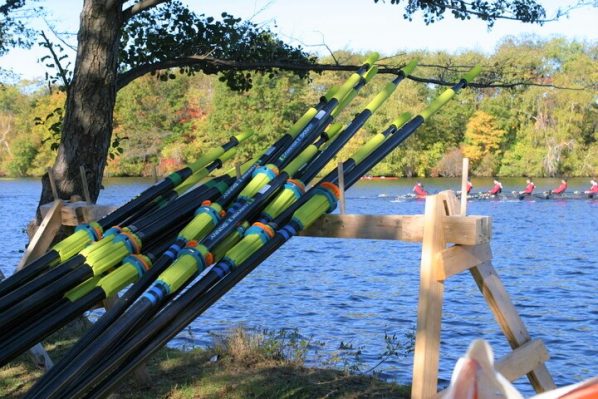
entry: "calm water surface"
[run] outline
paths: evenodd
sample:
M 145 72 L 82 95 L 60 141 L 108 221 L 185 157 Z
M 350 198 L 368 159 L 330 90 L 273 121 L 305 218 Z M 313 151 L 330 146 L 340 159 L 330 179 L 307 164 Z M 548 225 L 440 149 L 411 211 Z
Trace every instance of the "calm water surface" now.
M 414 331 L 416 320 L 418 276 L 421 244 L 386 241 L 309 238 L 294 238 L 227 294 L 172 343 L 179 346 L 212 344 L 209 332 L 221 333 L 239 324 L 270 329 L 298 328 L 301 335 L 326 343 L 325 352 L 336 350 L 341 341 L 365 349 L 360 359 L 373 366 L 385 350 L 384 333 L 396 334 L 401 338 Z M 598 271 L 598 201 L 543 201 L 542 200 L 470 202 L 469 214 L 493 216 L 493 263 L 532 337 L 543 339 L 551 355 L 548 367 L 559 387 L 598 375 L 598 296 L 595 276 Z M 442 331 L 440 385 L 447 384 L 454 365 L 473 339 L 480 337 L 490 341 L 498 358 L 510 350 L 506 341 L 470 275 L 464 272 L 446 281 L 445 302 Z M 27 240 L 23 230 L 34 213 L 41 186 L 36 179 L 0 180 L 0 266 L 5 275 L 10 275 L 21 256 Z M 392 196 L 409 193 L 415 182 L 412 178 L 388 181 L 361 181 L 347 193 L 347 212 L 361 214 L 422 214 L 425 202 L 421 200 L 397 201 L 391 197 L 377 198 L 381 193 Z M 99 203 L 119 205 L 152 183 L 142 179 L 107 179 Z M 387 360 L 381 367 L 388 379 L 406 383 L 411 379 L 412 358 Z M 424 183 L 430 192 L 459 187 L 458 179 L 425 179 Z M 503 179 L 506 191 L 524 189 L 524 179 Z M 538 179 L 536 184 L 541 190 L 558 187 L 558 179 Z M 473 179 L 474 191 L 491 189 L 491 179 Z M 585 190 L 588 186 L 588 179 L 570 179 L 570 190 Z M 523 393 L 532 393 L 525 378 L 516 384 Z

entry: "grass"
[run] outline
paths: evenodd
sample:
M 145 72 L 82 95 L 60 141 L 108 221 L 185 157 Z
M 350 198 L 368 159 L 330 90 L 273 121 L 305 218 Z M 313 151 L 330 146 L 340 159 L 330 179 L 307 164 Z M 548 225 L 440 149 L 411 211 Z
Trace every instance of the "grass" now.
M 151 386 L 140 387 L 132 377 L 128 378 L 113 396 L 120 399 L 167 398 L 177 399 L 188 398 L 206 399 L 227 398 L 233 399 L 254 398 L 410 398 L 410 387 L 384 382 L 370 376 L 349 374 L 343 371 L 327 368 L 322 369 L 305 367 L 304 362 L 306 344 L 287 336 L 283 341 L 269 334 L 249 333 L 240 327 L 225 336 L 218 338 L 213 348 L 184 351 L 168 348 L 164 348 L 151 358 L 147 365 L 151 381 Z M 27 355 L 23 355 L 0 370 L 0 397 L 9 399 L 21 397 L 42 374 Z M 52 359 L 58 359 L 75 341 L 85 329 L 79 324 L 60 331 L 52 336 L 44 345 Z

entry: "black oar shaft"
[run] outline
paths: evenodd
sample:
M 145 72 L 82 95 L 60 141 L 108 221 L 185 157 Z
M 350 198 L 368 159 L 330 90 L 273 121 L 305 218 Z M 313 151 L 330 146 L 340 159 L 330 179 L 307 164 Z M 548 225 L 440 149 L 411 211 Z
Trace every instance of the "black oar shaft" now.
M 45 287 L 64 277 L 74 269 L 85 263 L 85 257 L 81 255 L 77 255 L 62 264 L 30 281 L 8 295 L 0 299 L 0 312 L 3 312 L 9 308 L 31 296 Z
M 0 326 L 5 326 L 20 319 L 28 317 L 40 310 L 52 305 L 62 297 L 66 291 L 74 287 L 80 283 L 93 276 L 93 270 L 88 265 L 84 265 L 73 270 L 65 276 L 18 303 L 3 312 L 0 316 Z
M 10 340 L 4 341 L 0 349 L 0 363 L 8 362 L 60 328 L 64 326 L 77 317 L 83 312 L 104 299 L 103 291 L 97 288 L 75 302 L 68 301 L 61 306 L 57 307 L 45 317 L 35 323 L 30 325 L 27 329 L 20 331 Z
M 6 295 L 34 278 L 52 265 L 60 260 L 60 256 L 58 252 L 53 250 L 51 250 L 35 260 L 8 278 L 0 282 L 0 298 Z

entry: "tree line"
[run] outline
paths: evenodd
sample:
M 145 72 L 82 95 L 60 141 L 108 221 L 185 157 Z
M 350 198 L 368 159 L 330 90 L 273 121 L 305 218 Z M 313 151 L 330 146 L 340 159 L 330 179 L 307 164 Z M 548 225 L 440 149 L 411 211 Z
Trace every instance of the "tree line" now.
M 549 40 L 525 36 L 505 38 L 492 55 L 469 50 L 456 54 L 423 51 L 399 53 L 380 62 L 399 65 L 418 58 L 420 65 L 414 72 L 415 80 L 406 80 L 339 155 L 338 159 L 345 159 L 372 135 L 384 129 L 404 111 L 416 113 L 445 88 L 417 82 L 417 78 L 437 77 L 439 68 L 444 81 L 454 80 L 468 67 L 478 63 L 484 66 L 486 87 L 473 87 L 463 92 L 427 123 L 411 138 L 371 172 L 375 175 L 398 176 L 458 176 L 463 155 L 470 158 L 472 173 L 479 176 L 589 176 L 598 172 L 598 89 L 593 82 L 598 82 L 598 44 L 572 41 L 557 37 Z M 313 74 L 307 80 L 289 72 L 268 72 L 251 76 L 251 90 L 233 91 L 215 75 L 198 74 L 191 76 L 183 73 L 167 81 L 149 75 L 135 80 L 119 91 L 113 118 L 114 127 L 107 166 L 104 172 L 106 176 L 148 176 L 156 166 L 161 175 L 181 167 L 227 137 L 248 128 L 256 130 L 254 138 L 240 148 L 236 161 L 241 162 L 252 157 L 283 133 L 298 117 L 332 86 L 341 84 L 350 72 L 327 71 Z M 54 161 L 60 136 L 65 94 L 48 86 L 32 91 L 24 84 L 4 85 L 0 91 L 0 176 L 41 176 Z M 381 73 L 371 81 L 338 119 L 347 124 L 392 77 Z M 357 65 L 364 55 L 337 51 L 330 60 L 322 59 L 322 63 L 339 61 Z M 505 76 L 528 84 L 492 87 L 492 78 L 503 81 Z

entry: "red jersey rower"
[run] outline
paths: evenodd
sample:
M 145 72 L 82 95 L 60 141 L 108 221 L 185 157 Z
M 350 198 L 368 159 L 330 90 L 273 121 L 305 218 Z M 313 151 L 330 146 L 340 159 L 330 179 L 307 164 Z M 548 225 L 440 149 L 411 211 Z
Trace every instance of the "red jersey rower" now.
M 494 195 L 499 194 L 502 192 L 502 185 L 496 177 L 494 180 L 494 184 L 495 184 L 494 188 L 487 193 Z
M 519 192 L 519 194 L 524 194 L 531 195 L 535 187 L 534 183 L 533 183 L 531 178 L 527 178 L 527 181 L 526 179 L 527 186 L 525 190 Z
M 418 181 L 415 186 L 414 185 L 413 192 L 417 195 L 415 196 L 419 198 L 427 196 L 428 194 L 424 189 L 424 187 L 422 183 Z
M 473 187 L 472 183 L 468 180 L 467 182 L 466 191 L 467 189 L 467 194 L 471 194 L 470 193 Z
M 567 179 L 565 178 L 564 177 L 561 181 L 561 185 L 556 189 L 551 191 L 552 194 L 563 194 L 567 188 Z
M 590 189 L 590 190 L 585 191 L 586 194 L 594 194 L 598 193 L 598 183 L 595 178 L 592 178 L 590 181 L 592 185 Z

